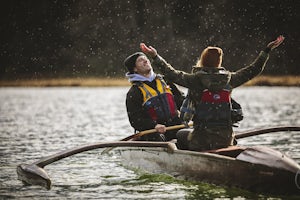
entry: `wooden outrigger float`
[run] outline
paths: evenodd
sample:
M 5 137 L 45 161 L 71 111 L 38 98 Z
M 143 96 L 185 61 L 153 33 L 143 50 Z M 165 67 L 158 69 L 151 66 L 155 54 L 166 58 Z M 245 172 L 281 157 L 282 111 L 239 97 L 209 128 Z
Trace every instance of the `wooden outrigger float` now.
M 290 195 L 300 195 L 300 168 L 299 164 L 279 151 L 266 147 L 259 146 L 255 147 L 246 147 L 236 146 L 203 152 L 190 151 L 177 149 L 176 144 L 171 142 L 154 142 L 132 141 L 118 141 L 120 142 L 97 143 L 86 145 L 68 150 L 46 157 L 31 164 L 21 164 L 17 168 L 18 179 L 27 184 L 36 185 L 40 185 L 49 189 L 51 188 L 51 181 L 44 167 L 54 162 L 78 153 L 99 148 L 114 147 L 117 153 L 123 158 L 126 165 L 133 167 L 138 168 L 154 173 L 162 173 L 169 174 L 178 178 L 240 188 L 259 193 L 267 194 Z M 300 127 L 275 127 L 266 129 L 258 129 L 241 133 L 236 135 L 237 139 L 260 134 L 282 131 L 300 131 Z M 135 137 L 126 137 L 131 139 Z

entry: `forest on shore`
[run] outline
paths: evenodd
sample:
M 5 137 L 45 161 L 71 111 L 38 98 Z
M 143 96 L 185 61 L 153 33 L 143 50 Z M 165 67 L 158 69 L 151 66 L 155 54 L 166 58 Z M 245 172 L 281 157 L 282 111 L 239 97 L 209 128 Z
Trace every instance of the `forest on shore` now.
M 299 51 L 300 45 L 299 38 L 300 7 L 297 0 L 269 0 L 251 1 L 229 0 L 162 0 L 147 1 L 139 0 L 129 0 L 125 1 L 117 0 L 64 0 L 60 1 L 54 0 L 39 1 L 35 0 L 12 0 L 0 2 L 0 18 L 1 22 L 0 31 L 1 40 L 0 51 L 0 81 L 59 79 L 70 78 L 74 80 L 80 80 L 97 77 L 102 78 L 117 78 L 124 77 L 126 70 L 123 65 L 123 61 L 129 54 L 139 51 L 139 43 L 144 42 L 155 47 L 160 55 L 176 68 L 189 72 L 204 48 L 208 46 L 220 46 L 224 51 L 223 67 L 233 71 L 250 64 L 267 44 L 281 34 L 286 38 L 282 46 L 272 52 L 266 68 L 262 75 L 271 76 L 294 76 L 297 80 L 300 75 L 299 65 L 300 61 Z

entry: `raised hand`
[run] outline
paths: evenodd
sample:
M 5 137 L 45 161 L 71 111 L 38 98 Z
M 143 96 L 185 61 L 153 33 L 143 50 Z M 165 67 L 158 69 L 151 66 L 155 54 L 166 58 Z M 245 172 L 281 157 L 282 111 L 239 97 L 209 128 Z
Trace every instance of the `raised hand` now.
M 148 55 L 153 58 L 157 56 L 157 50 L 151 46 L 147 47 L 144 43 L 140 43 L 140 48 L 142 51 L 144 53 Z
M 267 48 L 270 48 L 272 50 L 279 46 L 284 40 L 285 38 L 281 35 L 277 37 L 277 39 L 271 42 L 267 45 Z

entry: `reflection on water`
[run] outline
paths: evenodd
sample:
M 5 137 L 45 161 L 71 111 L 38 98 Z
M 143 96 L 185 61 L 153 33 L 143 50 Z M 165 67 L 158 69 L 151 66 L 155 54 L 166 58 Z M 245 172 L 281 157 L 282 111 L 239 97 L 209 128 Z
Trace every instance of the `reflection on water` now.
M 176 180 L 168 176 L 156 175 L 146 175 L 128 169 L 120 164 L 120 158 L 115 155 L 101 155 L 99 150 L 88 151 L 59 161 L 45 167 L 53 182 L 53 188 L 48 191 L 37 186 L 25 186 L 17 179 L 16 166 L 21 163 L 30 163 L 43 157 L 73 147 L 89 143 L 111 141 L 115 141 L 132 134 L 134 130 L 129 126 L 125 105 L 125 98 L 128 87 L 115 87 L 113 88 L 0 88 L 0 95 L 0 166 L 1 170 L 0 177 L 0 199 L 6 198 L 27 199 L 76 199 L 194 199 L 269 199 L 265 196 L 260 196 L 243 191 L 209 185 Z M 300 89 L 295 87 L 288 88 L 280 87 L 243 87 L 234 91 L 233 95 L 243 107 L 245 117 L 237 130 L 241 131 L 259 127 L 265 127 L 283 125 L 300 125 Z M 284 152 L 300 163 L 300 137 L 299 132 L 286 133 L 280 132 L 241 139 L 239 143 L 245 145 L 266 145 Z

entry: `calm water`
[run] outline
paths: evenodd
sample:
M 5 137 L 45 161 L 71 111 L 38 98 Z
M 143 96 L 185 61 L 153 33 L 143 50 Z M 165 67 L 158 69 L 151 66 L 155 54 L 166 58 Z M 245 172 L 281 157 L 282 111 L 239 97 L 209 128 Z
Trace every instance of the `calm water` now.
M 128 87 L 100 88 L 0 88 L 0 152 L 1 158 L 0 163 L 0 199 L 151 199 L 270 199 L 271 197 L 253 194 L 244 191 L 218 187 L 210 185 L 177 180 L 167 176 L 145 174 L 127 169 L 120 164 L 120 158 L 116 155 L 100 155 L 100 149 L 83 153 L 61 160 L 45 167 L 52 180 L 53 185 L 51 190 L 46 190 L 38 186 L 25 186 L 17 179 L 16 166 L 21 163 L 31 163 L 45 156 L 73 147 L 89 143 L 111 141 L 116 141 L 132 134 L 134 130 L 130 127 L 127 117 L 125 105 L 125 98 Z M 284 125 L 300 125 L 300 88 L 292 87 L 288 88 L 280 87 L 242 87 L 235 90 L 233 95 L 243 106 L 245 118 L 240 125 L 239 131 L 260 127 Z M 300 132 L 285 133 L 281 132 L 246 138 L 239 140 L 240 144 L 255 145 L 266 145 L 284 152 L 300 164 Z

